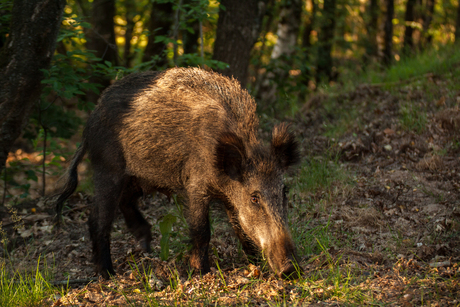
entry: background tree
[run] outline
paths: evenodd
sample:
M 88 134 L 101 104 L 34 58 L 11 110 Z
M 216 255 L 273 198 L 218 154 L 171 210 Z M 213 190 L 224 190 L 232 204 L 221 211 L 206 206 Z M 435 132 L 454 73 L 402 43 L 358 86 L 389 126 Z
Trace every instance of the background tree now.
M 432 35 L 429 30 L 433 19 L 435 3 L 435 0 L 426 0 L 426 7 L 421 6 L 420 13 L 421 11 L 422 19 L 423 31 L 422 31 L 419 44 L 421 50 L 427 47 L 431 44 L 433 36 Z
M 324 0 L 322 12 L 321 24 L 319 32 L 318 41 L 318 48 L 316 66 L 316 80 L 317 84 L 320 80 L 328 80 L 331 78 L 332 66 L 332 56 L 331 54 L 333 45 L 334 37 L 334 33 L 336 18 L 335 14 L 336 10 L 336 0 Z
M 42 70 L 48 68 L 55 50 L 57 37 L 66 0 L 38 0 L 34 1 L 20 0 L 15 0 L 13 4 L 11 24 L 8 39 L 0 55 L 0 172 L 4 168 L 8 154 L 14 142 L 19 136 L 28 120 L 31 109 L 38 100 L 40 96 L 42 86 L 41 81 L 44 75 Z
M 405 21 L 404 43 L 403 52 L 406 56 L 410 54 L 413 50 L 413 27 L 414 27 L 413 23 L 415 19 L 414 16 L 414 7 L 416 3 L 416 0 L 407 0 L 406 6 L 405 17 L 404 19 Z
M 391 64 L 392 60 L 393 35 L 393 27 L 394 5 L 394 0 L 386 0 L 386 8 L 384 28 L 384 42 L 383 57 L 383 61 L 384 65 L 388 66 Z
M 148 23 L 148 29 L 149 33 L 147 46 L 145 48 L 143 58 L 143 62 L 148 61 L 155 57 L 156 57 L 155 63 L 157 67 L 166 67 L 167 63 L 166 50 L 166 41 L 160 41 L 156 42 L 154 38 L 161 36 L 165 37 L 170 36 L 170 32 L 173 24 L 173 5 L 171 2 L 159 3 L 153 0 L 151 8 L 150 19 Z
M 368 59 L 376 57 L 378 53 L 378 46 L 377 42 L 378 28 L 379 4 L 379 0 L 370 0 L 367 9 L 367 14 L 366 30 L 367 34 L 366 49 L 366 59 Z
M 213 59 L 222 62 L 227 63 L 227 68 L 219 70 L 223 75 L 232 76 L 238 80 L 244 86 L 246 86 L 248 72 L 248 68 L 251 51 L 259 35 L 261 22 L 265 9 L 265 5 L 260 5 L 264 3 L 257 0 L 249 0 L 241 2 L 230 0 L 223 0 L 220 2 L 221 8 L 219 11 L 219 16 L 214 47 Z
M 456 43 L 460 42 L 460 0 L 457 7 L 457 13 L 455 29 L 455 41 Z
M 88 40 L 86 45 L 88 49 L 95 52 L 96 57 L 100 58 L 103 64 L 106 60 L 114 65 L 119 65 L 119 59 L 118 48 L 116 44 L 114 28 L 115 4 L 115 0 L 95 0 L 92 2 L 90 24 L 91 22 L 91 28 L 87 33 Z M 91 82 L 101 85 L 102 89 L 103 89 L 110 85 L 110 78 L 103 76 L 92 76 Z M 99 91 L 87 91 L 87 99 L 95 105 L 99 97 Z

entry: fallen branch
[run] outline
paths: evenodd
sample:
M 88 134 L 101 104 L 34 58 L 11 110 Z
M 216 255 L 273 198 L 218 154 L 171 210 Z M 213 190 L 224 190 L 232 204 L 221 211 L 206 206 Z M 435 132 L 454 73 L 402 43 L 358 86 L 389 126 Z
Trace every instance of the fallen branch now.
M 58 281 L 51 281 L 48 283 L 54 286 L 66 285 L 73 284 L 86 284 L 94 281 L 98 281 L 99 279 L 96 277 L 92 277 L 94 278 L 78 279 L 73 279 Z
M 42 218 L 26 220 L 25 218 L 26 218 L 33 215 L 34 214 L 27 214 L 21 218 L 21 221 L 25 223 L 26 224 L 30 224 L 39 221 L 45 220 L 49 218 L 53 218 L 55 216 L 51 215 L 47 215 L 46 217 L 42 217 Z M 83 205 L 85 206 L 81 206 L 66 210 L 61 214 L 66 214 L 71 212 L 76 211 L 80 209 L 84 209 L 88 207 L 88 205 Z M 2 228 L 10 227 L 15 225 L 19 222 L 14 222 L 14 221 L 1 226 L 3 227 Z

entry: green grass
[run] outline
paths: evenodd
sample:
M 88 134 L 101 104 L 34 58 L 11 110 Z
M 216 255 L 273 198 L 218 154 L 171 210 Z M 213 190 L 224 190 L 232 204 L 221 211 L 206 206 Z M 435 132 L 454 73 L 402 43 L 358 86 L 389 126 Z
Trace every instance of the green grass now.
M 400 122 L 403 129 L 410 131 L 414 131 L 419 134 L 420 134 L 426 129 L 428 121 L 426 111 L 421 109 L 422 108 L 416 105 L 407 104 L 400 107 Z
M 45 264 L 45 269 L 40 269 L 40 258 L 37 262 L 37 267 L 35 271 L 23 272 L 16 271 L 12 272 L 7 269 L 7 264 L 4 262 L 0 263 L 0 306 L 4 307 L 31 306 L 43 306 L 44 301 L 47 300 L 51 303 L 51 296 L 61 290 L 51 285 L 48 281 L 50 278 L 49 272 Z
M 457 45 L 447 45 L 434 49 L 430 49 L 413 57 L 403 58 L 399 61 L 393 63 L 393 64 L 389 69 L 384 71 L 376 69 L 369 70 L 368 72 L 357 78 L 353 78 L 347 77 L 348 80 L 354 80 L 357 84 L 364 83 L 385 83 L 396 82 L 423 75 L 428 73 L 441 74 L 445 74 L 451 72 L 458 76 L 459 74 L 458 69 L 460 62 L 460 51 Z

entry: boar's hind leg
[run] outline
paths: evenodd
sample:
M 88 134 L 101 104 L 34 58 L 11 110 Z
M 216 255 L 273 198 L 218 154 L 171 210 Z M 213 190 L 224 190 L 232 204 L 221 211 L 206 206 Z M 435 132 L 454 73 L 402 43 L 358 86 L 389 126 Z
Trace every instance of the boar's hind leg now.
M 136 238 L 139 242 L 141 246 L 145 251 L 149 253 L 151 252 L 150 243 L 152 238 L 151 235 L 151 226 L 144 218 L 138 208 L 138 200 L 142 195 L 142 191 L 136 184 L 132 178 L 128 180 L 128 181 L 124 188 L 120 199 L 119 206 L 129 230 Z
M 110 233 L 115 214 L 116 208 L 123 186 L 122 176 L 118 176 L 114 174 L 95 168 L 94 173 L 95 198 L 88 221 L 93 250 L 93 260 L 99 273 L 106 279 L 111 275 L 115 275 L 112 263 L 110 251 Z
M 197 269 L 202 274 L 207 274 L 210 270 L 208 256 L 208 250 L 211 233 L 210 229 L 209 214 L 209 203 L 210 201 L 208 197 L 200 195 L 195 195 L 191 196 L 189 192 L 189 207 L 188 218 L 192 247 L 190 261 L 192 268 Z

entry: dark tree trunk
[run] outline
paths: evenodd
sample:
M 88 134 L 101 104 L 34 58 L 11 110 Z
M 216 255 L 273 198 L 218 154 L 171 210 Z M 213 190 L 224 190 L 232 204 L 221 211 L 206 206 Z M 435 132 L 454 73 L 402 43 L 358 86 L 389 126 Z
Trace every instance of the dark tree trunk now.
M 393 30 L 393 26 L 392 22 L 394 14 L 394 0 L 387 0 L 386 7 L 385 21 L 384 28 L 384 39 L 383 62 L 386 67 L 387 66 L 391 65 L 392 61 L 392 44 Z
M 115 14 L 115 0 L 94 0 L 92 6 L 92 14 L 91 19 L 92 29 L 89 34 L 87 45 L 88 49 L 96 51 L 95 55 L 104 61 L 108 61 L 115 65 L 119 64 L 118 57 L 119 59 L 118 52 L 115 40 L 114 25 L 113 19 Z
M 336 0 L 324 0 L 324 6 L 322 12 L 322 20 L 319 34 L 318 39 L 318 52 L 317 56 L 316 79 L 318 84 L 320 80 L 330 80 L 331 76 L 332 68 L 332 57 L 331 53 L 333 44 L 335 24 L 336 22 L 335 14 L 336 10 Z
M 457 43 L 457 45 L 460 41 L 460 1 L 457 8 L 457 14 L 455 30 L 455 43 Z
M 368 11 L 369 11 L 368 18 L 368 22 L 366 23 L 367 29 L 367 39 L 366 50 L 367 60 L 377 56 L 378 52 L 378 46 L 377 42 L 378 28 L 379 4 L 378 0 L 370 0 Z
M 265 4 L 262 8 L 260 1 L 256 0 L 237 1 L 231 0 L 221 0 L 221 4 L 227 9 L 219 11 L 219 16 L 214 47 L 213 59 L 227 63 L 229 67 L 219 72 L 226 76 L 232 76 L 240 82 L 244 88 L 246 85 L 249 61 L 250 59 L 250 53 L 259 35 L 262 18 L 265 10 Z
M 182 37 L 184 52 L 186 54 L 197 53 L 198 51 L 198 40 L 200 36 L 199 21 L 197 20 L 193 20 L 189 26 L 194 30 L 194 33 L 190 33 L 189 31 L 185 30 L 182 32 Z
M 434 12 L 435 0 L 427 0 L 426 6 L 426 10 L 424 10 L 423 21 L 423 30 L 421 39 L 423 43 L 419 44 L 424 48 L 428 47 L 429 43 L 430 45 L 432 41 L 432 36 L 429 32 L 429 28 L 430 28 L 433 17 Z
M 0 174 L 4 167 L 8 153 L 16 139 L 20 134 L 27 121 L 32 107 L 39 99 L 42 87 L 41 83 L 43 76 L 42 69 L 48 69 L 56 47 L 56 41 L 66 0 L 16 0 L 13 4 L 11 26 L 8 40 L 0 55 Z
M 413 50 L 413 28 L 412 24 L 414 21 L 414 7 L 416 3 L 416 0 L 407 0 L 406 6 L 405 17 L 405 22 L 404 43 L 403 52 L 406 56 L 411 54 Z
M 165 36 L 170 37 L 171 35 L 170 31 L 172 27 L 174 18 L 173 9 L 172 3 L 158 3 L 155 0 L 152 5 L 150 20 L 148 27 L 150 33 L 147 45 L 144 51 L 143 62 L 151 60 L 154 56 L 158 55 L 160 58 L 154 65 L 158 67 L 163 67 L 167 66 L 167 60 L 165 51 L 166 45 L 162 42 L 155 43 L 155 36 Z
M 112 65 L 119 65 L 119 57 L 115 39 L 114 26 L 115 0 L 94 0 L 92 4 L 92 9 L 90 23 L 91 21 L 92 29 L 87 33 L 88 39 L 86 46 L 90 50 L 95 51 L 95 55 L 103 62 L 108 61 L 112 63 Z M 101 85 L 100 91 L 104 89 L 110 85 L 110 79 L 106 77 L 91 77 L 89 82 Z M 86 94 L 87 101 L 96 104 L 99 97 L 99 94 L 89 90 Z
M 198 40 L 200 37 L 200 24 L 199 20 L 195 19 L 189 19 L 187 23 L 188 23 L 188 27 L 192 28 L 194 32 L 195 33 L 192 33 L 187 30 L 183 30 L 182 33 L 182 38 L 184 53 L 185 54 L 197 53 L 198 51 Z M 185 5 L 193 7 L 195 0 L 184 0 Z

